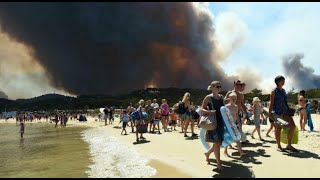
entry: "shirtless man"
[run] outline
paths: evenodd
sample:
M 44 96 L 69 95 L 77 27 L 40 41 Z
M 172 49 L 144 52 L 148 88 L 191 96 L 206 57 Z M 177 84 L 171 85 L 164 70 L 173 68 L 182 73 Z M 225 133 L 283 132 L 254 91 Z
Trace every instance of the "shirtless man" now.
M 239 121 L 236 121 L 241 123 L 238 124 L 240 132 L 243 134 L 244 134 L 242 131 L 242 123 L 244 122 L 241 122 L 240 112 L 241 111 L 246 113 L 247 111 L 247 109 L 245 105 L 244 104 L 243 94 L 240 92 L 242 84 L 240 80 L 236 80 L 235 82 L 234 80 L 234 90 L 228 92 L 225 97 L 224 100 L 226 105 L 229 101 L 229 96 L 232 92 L 236 94 L 237 95 L 237 99 L 236 104 L 239 108 L 238 107 Z M 246 140 L 245 142 L 247 142 Z

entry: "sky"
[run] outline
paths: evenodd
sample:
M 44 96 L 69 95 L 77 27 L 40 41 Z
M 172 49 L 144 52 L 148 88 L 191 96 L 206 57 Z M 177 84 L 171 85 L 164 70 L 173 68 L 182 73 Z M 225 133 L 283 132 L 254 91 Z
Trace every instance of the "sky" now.
M 274 86 L 274 77 L 278 75 L 285 75 L 282 63 L 282 57 L 295 53 L 301 53 L 305 55 L 301 63 L 306 67 L 312 67 L 315 75 L 320 75 L 320 54 L 318 49 L 320 46 L 320 3 L 316 2 L 311 2 L 307 3 L 301 2 L 212 2 L 206 3 L 206 7 L 212 16 L 215 30 L 214 36 L 218 41 L 224 52 L 220 63 L 226 73 L 231 76 L 238 74 L 247 74 L 251 80 L 260 81 L 257 88 L 262 89 L 264 93 L 269 93 Z M 0 92 L 3 91 L 10 99 L 25 98 L 29 98 L 52 92 L 68 95 L 72 95 L 64 91 L 53 87 L 49 84 L 49 77 L 41 65 L 32 60 L 32 50 L 24 45 L 11 39 L 8 35 L 2 32 L 0 27 Z M 294 79 L 286 79 L 286 89 L 291 89 L 294 85 Z
M 320 23 L 319 19 L 320 15 L 320 3 L 279 2 L 210 2 L 209 7 L 210 11 L 214 14 L 214 18 L 218 19 L 222 14 L 231 13 L 238 17 L 238 20 L 243 22 L 245 26 L 245 38 L 238 47 L 222 63 L 225 68 L 226 73 L 231 74 L 235 74 L 240 69 L 246 69 L 253 66 L 256 71 L 263 77 L 260 88 L 267 92 L 274 87 L 274 77 L 278 75 L 284 75 L 284 72 L 281 60 L 283 56 L 293 53 L 302 53 L 306 56 L 302 60 L 302 65 L 314 68 L 314 73 L 320 75 L 320 65 L 319 60 L 320 56 L 318 48 L 320 47 Z M 292 79 L 287 79 L 287 89 L 294 88 L 294 83 Z

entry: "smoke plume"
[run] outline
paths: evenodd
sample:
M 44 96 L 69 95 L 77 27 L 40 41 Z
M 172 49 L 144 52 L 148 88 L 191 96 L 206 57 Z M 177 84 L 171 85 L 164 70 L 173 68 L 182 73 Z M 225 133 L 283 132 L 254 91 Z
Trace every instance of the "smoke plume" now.
M 150 86 L 158 87 L 205 88 L 213 80 L 228 82 L 223 88 L 230 89 L 233 81 L 236 77 L 227 76 L 218 63 L 223 59 L 230 50 L 224 51 L 220 55 L 221 47 L 217 46 L 214 37 L 213 17 L 205 11 L 202 11 L 192 3 L 160 3 L 0 3 L 0 20 L 1 30 L 14 40 L 27 46 L 30 50 L 32 56 L 44 69 L 51 85 L 59 89 L 63 89 L 72 94 L 107 94 L 122 93 Z M 242 39 L 232 37 L 236 42 Z
M 314 70 L 313 68 L 304 66 L 301 61 L 304 57 L 304 54 L 291 54 L 284 57 L 283 58 L 283 64 L 285 72 L 285 73 L 291 80 L 297 88 L 302 89 L 311 89 L 320 88 L 320 75 L 318 75 L 314 74 Z

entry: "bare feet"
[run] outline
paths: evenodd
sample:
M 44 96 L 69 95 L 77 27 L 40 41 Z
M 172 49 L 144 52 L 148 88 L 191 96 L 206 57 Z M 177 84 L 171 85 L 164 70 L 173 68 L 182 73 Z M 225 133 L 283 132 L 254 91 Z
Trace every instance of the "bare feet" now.
M 283 147 L 278 147 L 277 151 L 281 152 L 285 152 L 285 149 L 281 148 Z
M 220 164 L 218 165 L 217 166 L 218 171 L 219 170 L 223 170 L 223 168 L 221 164 Z
M 271 136 L 267 134 L 266 133 L 266 137 L 270 137 L 271 139 Z
M 294 152 L 298 152 L 298 150 L 290 145 L 289 145 L 284 149 L 289 150 Z
M 246 152 L 245 154 L 242 150 L 242 152 L 240 152 L 240 157 L 242 157 L 246 156 Z
M 224 155 L 228 157 L 232 157 L 226 152 L 224 152 Z
M 252 139 L 256 139 L 255 138 L 252 134 L 251 137 Z
M 204 153 L 205 157 L 206 155 L 206 160 L 209 165 L 210 163 L 209 158 L 209 154 L 208 153 Z

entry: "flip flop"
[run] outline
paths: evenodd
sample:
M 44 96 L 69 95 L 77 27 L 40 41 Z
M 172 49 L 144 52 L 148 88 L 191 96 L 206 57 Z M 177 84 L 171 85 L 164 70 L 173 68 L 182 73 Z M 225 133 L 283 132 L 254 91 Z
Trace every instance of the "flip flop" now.
M 292 147 L 288 148 L 287 147 L 284 149 L 294 152 L 298 152 L 300 151 Z

